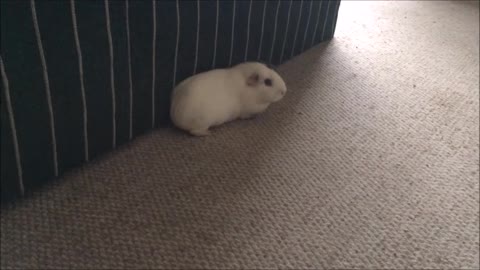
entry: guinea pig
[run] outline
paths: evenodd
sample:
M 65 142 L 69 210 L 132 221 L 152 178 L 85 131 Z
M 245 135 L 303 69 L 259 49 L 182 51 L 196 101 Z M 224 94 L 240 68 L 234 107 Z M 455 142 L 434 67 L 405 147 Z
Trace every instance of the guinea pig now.
M 287 89 L 286 84 L 279 74 L 265 65 L 257 62 L 245 62 L 229 68 L 212 70 L 194 75 L 184 80 L 175 87 L 172 93 L 170 113 L 171 119 L 175 126 L 195 136 L 205 136 L 210 134 L 209 128 L 237 119 L 247 119 L 265 111 L 269 105 L 282 99 L 286 93 Z

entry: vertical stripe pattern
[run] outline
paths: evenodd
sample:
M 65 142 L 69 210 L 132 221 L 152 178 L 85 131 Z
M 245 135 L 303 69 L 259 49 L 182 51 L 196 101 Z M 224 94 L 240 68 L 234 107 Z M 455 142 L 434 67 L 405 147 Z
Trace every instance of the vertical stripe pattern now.
M 311 1 L 310 4 L 309 11 L 308 15 L 307 24 L 305 28 L 304 36 L 301 49 L 303 51 L 305 47 L 306 37 L 307 39 L 307 34 L 308 30 L 311 17 L 312 9 L 313 5 L 313 1 Z
M 8 116 L 10 126 L 12 134 L 12 139 L 14 148 L 15 156 L 15 161 L 17 170 L 18 180 L 18 187 L 20 195 L 24 195 L 23 171 L 21 161 L 16 126 L 14 114 L 11 102 L 9 83 L 6 73 L 2 57 L 0 55 L 0 68 L 1 76 L 3 83 L 5 95 L 5 100 Z
M 246 0 L 212 1 L 110 0 L 95 1 L 96 5 L 82 0 L 49 1 L 30 0 L 26 1 L 0 1 L 2 14 L 1 83 L 3 103 L 1 135 L 8 144 L 2 155 L 7 157 L 1 162 L 8 170 L 2 171 L 2 194 L 22 194 L 35 186 L 83 162 L 87 162 L 119 146 L 152 128 L 169 123 L 171 92 L 180 81 L 207 68 L 223 68 L 254 59 L 271 64 L 279 64 L 312 45 L 333 37 L 340 1 L 319 2 L 315 0 Z
M 212 69 L 214 69 L 216 65 L 217 44 L 218 40 L 218 33 L 219 15 L 219 7 L 220 3 L 218 2 L 221 0 L 217 0 L 216 3 L 216 8 L 215 31 L 214 46 L 212 64 Z
M 42 66 L 47 102 L 50 121 L 51 137 L 52 148 L 53 158 L 53 165 L 54 175 L 58 176 L 59 172 L 58 167 L 57 146 L 55 130 L 55 121 L 53 113 L 53 107 L 52 103 L 49 79 L 47 65 L 45 57 L 42 43 L 41 34 L 39 28 L 36 10 L 35 5 L 35 1 L 31 0 L 30 3 L 36 38 Z
M 197 17 L 196 36 L 196 42 L 195 57 L 193 74 L 197 74 L 196 73 L 198 62 L 199 42 L 200 24 L 201 21 L 200 16 L 200 0 L 197 0 Z
M 153 129 L 155 126 L 155 94 L 156 72 L 156 33 L 157 35 L 156 29 L 157 25 L 156 24 L 156 0 L 152 0 L 152 9 L 153 15 L 152 13 L 153 20 L 152 47 L 152 99 L 151 103 L 152 111 L 152 122 L 151 124 Z
M 277 6 L 275 14 L 275 18 L 274 31 L 273 35 L 272 42 L 269 59 L 269 63 L 273 62 L 272 61 L 272 58 L 274 50 L 274 46 L 275 46 L 277 30 L 278 18 L 278 14 L 280 6 L 281 1 L 277 1 Z
M 261 56 L 263 41 L 264 32 L 265 16 L 266 10 L 267 0 L 264 0 L 263 13 L 262 17 L 261 34 L 259 44 L 259 49 L 257 57 L 257 60 L 259 60 Z
M 310 48 L 311 47 L 314 45 L 315 39 L 315 38 L 317 34 L 318 25 L 320 20 L 321 15 L 322 7 L 323 2 L 321 0 L 319 4 L 319 8 L 318 12 L 315 26 L 313 35 L 312 36 Z
M 298 34 L 300 23 L 302 15 L 303 2 L 305 1 L 301 0 L 300 2 L 300 6 L 298 18 L 297 23 L 296 29 L 292 46 L 292 48 L 291 52 L 290 57 L 293 57 L 294 55 L 296 42 Z
M 172 78 L 173 83 L 173 87 L 175 87 L 176 83 L 177 66 L 178 56 L 179 45 L 180 35 L 180 22 L 181 24 L 180 17 L 180 13 L 179 0 L 176 0 L 176 14 L 177 24 L 176 43 L 174 60 L 174 64 L 173 79 Z
M 76 15 L 75 4 L 74 0 L 71 0 L 70 3 L 73 28 L 75 43 L 78 59 L 80 88 L 81 92 L 83 112 L 83 120 L 84 152 L 85 160 L 89 162 L 89 153 L 88 132 L 88 110 L 86 102 L 86 98 L 84 82 L 83 61 L 82 52 L 79 39 L 77 21 Z
M 254 0 L 250 0 L 249 10 L 248 15 L 247 32 L 246 45 L 245 50 L 244 61 L 247 61 L 248 53 L 249 44 L 250 32 L 250 20 L 251 16 L 252 2 Z
M 113 46 L 111 30 L 110 21 L 109 0 L 105 0 L 104 2 L 105 4 L 105 8 L 106 24 L 108 41 L 109 45 L 110 67 L 110 82 L 111 86 L 112 106 L 112 148 L 116 148 L 116 106 L 115 95 L 114 72 L 114 59 Z
M 236 0 L 233 0 L 233 11 L 232 22 L 231 39 L 230 55 L 229 60 L 229 66 L 233 65 L 232 64 L 233 50 L 234 46 L 235 28 L 235 22 L 236 4 Z
M 321 40 L 325 39 L 324 38 L 326 28 L 327 24 L 328 18 L 330 7 L 331 0 L 328 0 L 327 8 L 327 12 L 325 18 L 322 31 L 321 36 Z
M 125 1 L 126 22 L 127 44 L 128 71 L 129 83 L 129 139 L 133 139 L 133 90 L 132 73 L 131 52 L 130 30 L 129 15 L 129 0 Z
M 290 0 L 288 12 L 286 25 L 285 34 L 283 42 L 281 54 L 279 63 L 280 62 L 284 61 L 283 60 L 284 53 L 286 44 L 286 42 L 288 35 L 289 24 L 290 20 L 291 10 L 293 0 Z

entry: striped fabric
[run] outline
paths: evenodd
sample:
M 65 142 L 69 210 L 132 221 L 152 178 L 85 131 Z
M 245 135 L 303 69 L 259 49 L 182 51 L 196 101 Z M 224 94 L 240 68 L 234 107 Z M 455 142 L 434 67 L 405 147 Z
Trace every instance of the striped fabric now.
M 309 1 L 264 1 L 242 0 L 224 1 L 217 0 L 205 1 L 105 0 L 91 1 L 69 0 L 64 1 L 18 0 L 1 0 L 1 49 L 0 53 L 1 83 L 1 187 L 2 201 L 9 200 L 25 193 L 71 168 L 77 166 L 119 146 L 148 130 L 168 123 L 169 97 L 173 87 L 188 76 L 214 68 L 222 68 L 245 61 L 257 60 L 275 65 L 283 62 L 320 42 L 333 38 L 340 0 Z

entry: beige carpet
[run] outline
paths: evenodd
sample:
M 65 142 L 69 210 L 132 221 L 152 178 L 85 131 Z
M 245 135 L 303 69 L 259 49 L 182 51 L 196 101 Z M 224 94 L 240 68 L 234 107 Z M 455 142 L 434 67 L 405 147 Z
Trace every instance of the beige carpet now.
M 1 268 L 238 268 L 249 269 L 272 268 L 365 268 L 408 268 L 479 269 L 479 4 L 442 1 L 344 2 L 341 6 L 336 38 L 328 44 L 322 44 L 280 67 L 290 90 L 283 101 L 255 120 L 235 122 L 215 130 L 211 137 L 193 138 L 171 129 L 157 130 L 107 156 L 73 172 L 28 200 L 1 211 Z

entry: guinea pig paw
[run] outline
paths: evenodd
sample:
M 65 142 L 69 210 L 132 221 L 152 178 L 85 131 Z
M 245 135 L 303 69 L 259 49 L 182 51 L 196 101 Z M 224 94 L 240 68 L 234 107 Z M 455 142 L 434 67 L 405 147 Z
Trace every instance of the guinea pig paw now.
M 207 136 L 211 134 L 211 132 L 207 129 L 203 129 L 205 130 L 191 130 L 190 133 L 195 136 Z

